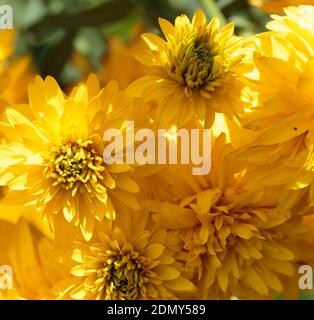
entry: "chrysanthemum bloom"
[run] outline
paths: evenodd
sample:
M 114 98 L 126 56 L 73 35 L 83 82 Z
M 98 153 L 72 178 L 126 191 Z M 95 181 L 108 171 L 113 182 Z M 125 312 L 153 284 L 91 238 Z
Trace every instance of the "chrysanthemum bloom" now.
M 123 223 L 105 221 L 99 224 L 99 240 L 90 243 L 74 242 L 69 253 L 73 260 L 72 277 L 57 284 L 53 290 L 55 294 L 61 298 L 83 299 L 92 300 L 96 299 L 115 300 L 168 299 L 176 298 L 175 293 L 195 291 L 195 286 L 182 275 L 183 267 L 181 262 L 177 259 L 177 255 L 181 253 L 182 243 L 175 232 L 168 232 L 164 229 L 158 229 L 148 215 L 142 212 L 140 216 L 131 221 L 125 216 Z
M 272 13 L 279 13 L 283 11 L 283 8 L 290 6 L 305 5 L 312 5 L 314 4 L 314 0 L 249 0 L 249 4 L 256 6 L 260 9 L 267 12 Z
M 289 248 L 290 242 L 297 241 L 303 230 L 300 216 L 293 216 L 289 210 L 279 214 L 276 209 L 280 188 L 264 188 L 260 182 L 252 180 L 250 171 L 241 166 L 238 162 L 227 156 L 230 152 L 230 145 L 225 145 L 223 136 L 220 136 L 214 144 L 212 152 L 213 157 L 211 174 L 196 178 L 200 189 L 192 195 L 175 202 L 155 202 L 151 201 L 143 204 L 159 215 L 163 226 L 173 230 L 180 230 L 180 237 L 184 242 L 184 249 L 182 253 L 187 255 L 187 271 L 195 274 L 195 283 L 199 289 L 198 298 L 229 298 L 234 295 L 240 297 L 255 293 L 267 296 L 274 291 L 283 291 L 283 284 L 280 280 L 280 275 L 292 276 L 294 270 L 291 262 L 294 257 L 293 253 Z
M 285 8 L 286 16 L 274 16 L 274 21 L 270 22 L 268 26 L 272 31 L 253 37 L 255 50 L 252 61 L 252 72 L 248 74 L 251 90 L 256 93 L 256 98 L 250 110 L 243 116 L 243 123 L 246 127 L 256 131 L 258 135 L 255 140 L 237 152 L 239 159 L 260 165 L 259 175 L 264 176 L 264 183 L 270 185 L 277 185 L 284 184 L 287 190 L 295 190 L 293 195 L 289 191 L 281 202 L 282 206 L 288 199 L 300 197 L 309 191 L 310 205 L 314 205 L 314 165 L 313 161 L 314 143 L 313 131 L 314 109 L 314 93 L 312 89 L 314 82 L 314 62 L 313 58 L 314 50 L 314 6 L 301 6 Z M 308 211 L 303 207 L 303 212 Z M 305 189 L 310 186 L 310 190 Z
M 11 278 L 12 282 L 6 282 L 6 285 L 12 284 L 12 288 L 8 288 L 4 290 L 0 290 L 0 299 L 27 299 L 31 300 L 46 299 L 52 299 L 51 289 L 53 285 L 64 278 L 68 271 L 67 267 L 60 264 L 55 253 L 55 249 L 53 243 L 39 232 L 38 230 L 26 223 L 25 219 L 20 219 L 16 225 L 13 225 L 0 221 L 1 247 L 1 252 L 0 261 L 1 265 L 7 265 L 11 267 L 13 273 Z
M 19 201 L 26 205 L 34 205 L 43 216 L 53 225 L 57 213 L 61 213 L 68 222 L 80 227 L 85 239 L 91 239 L 94 227 L 95 219 L 101 220 L 105 217 L 111 219 L 115 219 L 115 212 L 112 201 L 120 202 L 137 210 L 139 206 L 134 194 L 139 191 L 138 187 L 131 177 L 133 168 L 128 165 L 107 165 L 103 159 L 104 144 L 103 135 L 106 128 L 120 128 L 123 122 L 123 117 L 129 110 L 128 101 L 118 89 L 114 81 L 101 91 L 96 77 L 91 76 L 85 85 L 81 85 L 74 89 L 69 97 L 64 96 L 55 80 L 49 76 L 44 82 L 39 76 L 29 88 L 29 109 L 30 119 L 14 109 L 9 108 L 5 109 L 6 121 L 1 123 L 1 131 L 5 136 L 7 141 L 1 148 L 0 166 L 5 169 L 1 174 L 1 185 L 7 184 L 10 190 L 5 200 L 15 203 Z
M 191 21 L 184 15 L 177 17 L 174 25 L 163 19 L 158 20 L 166 40 L 152 34 L 146 34 L 142 36 L 147 45 L 145 49 L 135 52 L 135 57 L 147 67 L 146 75 L 130 85 L 127 91 L 130 96 L 143 98 L 147 101 L 158 101 L 158 106 L 155 117 L 157 127 L 169 127 L 169 125 L 177 125 L 181 128 L 192 119 L 196 118 L 202 120 L 206 119 L 207 126 L 211 126 L 216 112 L 221 112 L 231 117 L 242 110 L 240 99 L 242 84 L 240 80 L 242 56 L 238 50 L 240 43 L 239 38 L 233 36 L 234 26 L 232 22 L 220 29 L 220 21 L 216 17 L 208 23 L 203 12 L 198 10 Z

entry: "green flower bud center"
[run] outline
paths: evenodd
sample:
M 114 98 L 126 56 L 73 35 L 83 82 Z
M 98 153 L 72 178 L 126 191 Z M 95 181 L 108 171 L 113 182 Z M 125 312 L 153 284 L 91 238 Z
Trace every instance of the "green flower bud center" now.
M 210 82 L 214 60 L 215 54 L 208 44 L 201 39 L 196 39 L 195 36 L 192 36 L 181 42 L 179 46 L 175 56 L 174 61 L 171 67 L 171 72 L 179 81 L 183 85 L 193 90 L 202 88 Z

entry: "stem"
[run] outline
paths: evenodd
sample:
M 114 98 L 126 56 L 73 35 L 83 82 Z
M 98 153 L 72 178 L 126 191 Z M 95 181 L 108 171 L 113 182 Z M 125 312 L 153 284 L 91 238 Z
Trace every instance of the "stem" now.
M 220 9 L 215 1 L 216 0 L 199 0 L 200 3 L 204 8 L 209 16 L 214 17 L 218 17 L 222 25 L 224 25 L 227 23 L 226 19 L 224 15 Z

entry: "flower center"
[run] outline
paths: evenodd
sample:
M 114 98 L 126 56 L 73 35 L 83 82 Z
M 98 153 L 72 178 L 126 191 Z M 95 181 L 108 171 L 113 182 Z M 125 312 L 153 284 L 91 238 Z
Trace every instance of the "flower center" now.
M 239 241 L 251 239 L 255 242 L 256 239 L 260 238 L 260 234 L 258 229 L 252 222 L 252 215 L 248 212 L 228 212 L 228 214 L 222 211 L 218 208 L 213 207 L 210 214 L 202 219 L 202 225 L 211 230 L 208 234 L 208 238 L 203 240 L 206 242 L 209 252 L 214 255 L 222 253 L 223 254 L 227 248 L 234 247 Z
M 144 274 L 143 266 L 144 258 L 139 257 L 138 254 L 133 254 L 133 256 L 128 252 L 116 255 L 109 250 L 107 250 L 105 254 L 109 256 L 106 260 L 104 268 L 100 272 L 102 273 L 106 283 L 105 288 L 105 292 L 106 298 L 112 299 L 127 300 L 135 300 L 139 293 L 140 288 L 144 282 L 143 272 Z
M 181 42 L 173 63 L 171 67 L 171 73 L 178 79 L 180 83 L 193 90 L 202 88 L 208 84 L 211 80 L 212 73 L 215 54 L 212 49 L 207 42 L 205 42 L 202 38 L 198 39 L 193 35 L 192 35 Z
M 48 170 L 47 177 L 55 179 L 54 186 L 60 185 L 66 189 L 66 190 L 73 189 L 81 183 L 85 184 L 89 181 L 94 184 L 100 179 L 104 179 L 101 174 L 105 169 L 102 157 L 98 156 L 95 150 L 91 146 L 93 142 L 89 140 L 84 142 L 71 142 L 56 148 L 54 147 L 51 152 L 48 159 Z

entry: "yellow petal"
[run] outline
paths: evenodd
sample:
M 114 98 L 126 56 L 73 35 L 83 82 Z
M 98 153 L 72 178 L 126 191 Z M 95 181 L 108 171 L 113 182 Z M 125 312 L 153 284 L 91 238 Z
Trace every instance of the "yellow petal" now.
M 194 284 L 188 280 L 182 277 L 180 277 L 174 280 L 168 281 L 165 282 L 165 287 L 171 290 L 185 292 L 197 290 Z
M 168 20 L 161 18 L 158 19 L 160 27 L 164 35 L 168 41 L 171 40 L 175 33 L 175 28 Z
M 73 299 L 80 300 L 84 300 L 84 298 L 85 298 L 87 294 L 86 290 L 84 290 L 84 286 L 82 285 L 81 285 L 76 288 L 72 290 L 70 295 Z
M 130 177 L 125 175 L 123 177 L 122 175 L 118 177 L 116 181 L 118 187 L 119 187 L 129 192 L 133 193 L 137 193 L 140 191 L 139 187 L 135 181 Z
M 197 219 L 193 210 L 184 208 L 168 203 L 162 203 L 160 210 L 160 213 L 165 224 L 169 228 L 174 229 L 187 228 L 191 228 L 199 223 L 198 219 Z
M 244 239 L 250 239 L 255 234 L 251 231 L 256 229 L 257 228 L 253 226 L 248 224 L 241 223 L 237 223 L 233 225 L 232 224 L 231 229 L 232 233 L 237 235 Z
M 170 266 L 162 265 L 158 265 L 154 270 L 157 274 L 157 278 L 164 281 L 169 280 L 173 280 L 179 277 L 180 276 L 180 272 L 176 269 Z
M 135 210 L 140 210 L 140 206 L 135 196 L 132 194 L 122 189 L 119 189 L 117 188 L 110 191 L 117 199 L 127 206 Z
M 247 269 L 244 275 L 245 279 L 250 286 L 255 290 L 262 295 L 267 295 L 268 293 L 268 289 L 261 277 L 253 268 L 254 267 L 251 267 Z
M 71 274 L 78 277 L 83 277 L 85 276 L 85 272 L 84 268 L 80 265 L 78 265 L 74 267 L 71 270 Z
M 144 256 L 145 256 L 151 259 L 156 259 L 160 257 L 163 252 L 165 248 L 163 245 L 159 244 L 150 244 L 144 251 Z
M 297 136 L 301 135 L 309 129 L 310 124 L 307 119 L 300 118 L 300 116 L 295 113 L 276 124 L 272 125 L 270 129 L 265 132 L 259 140 L 260 143 L 267 145 L 279 143 L 287 141 Z
M 154 34 L 146 33 L 147 34 L 143 34 L 142 37 L 150 49 L 154 51 L 160 51 L 165 49 L 166 47 L 165 41 L 161 38 L 158 36 Z
M 289 262 L 285 261 L 281 261 L 270 258 L 269 258 L 266 256 L 264 256 L 263 261 L 265 265 L 265 266 L 278 273 L 283 274 L 288 276 L 292 276 L 294 274 L 294 270 L 292 266 Z
M 226 292 L 228 285 L 228 274 L 222 269 L 218 269 L 217 274 L 217 280 L 222 291 L 225 292 Z

